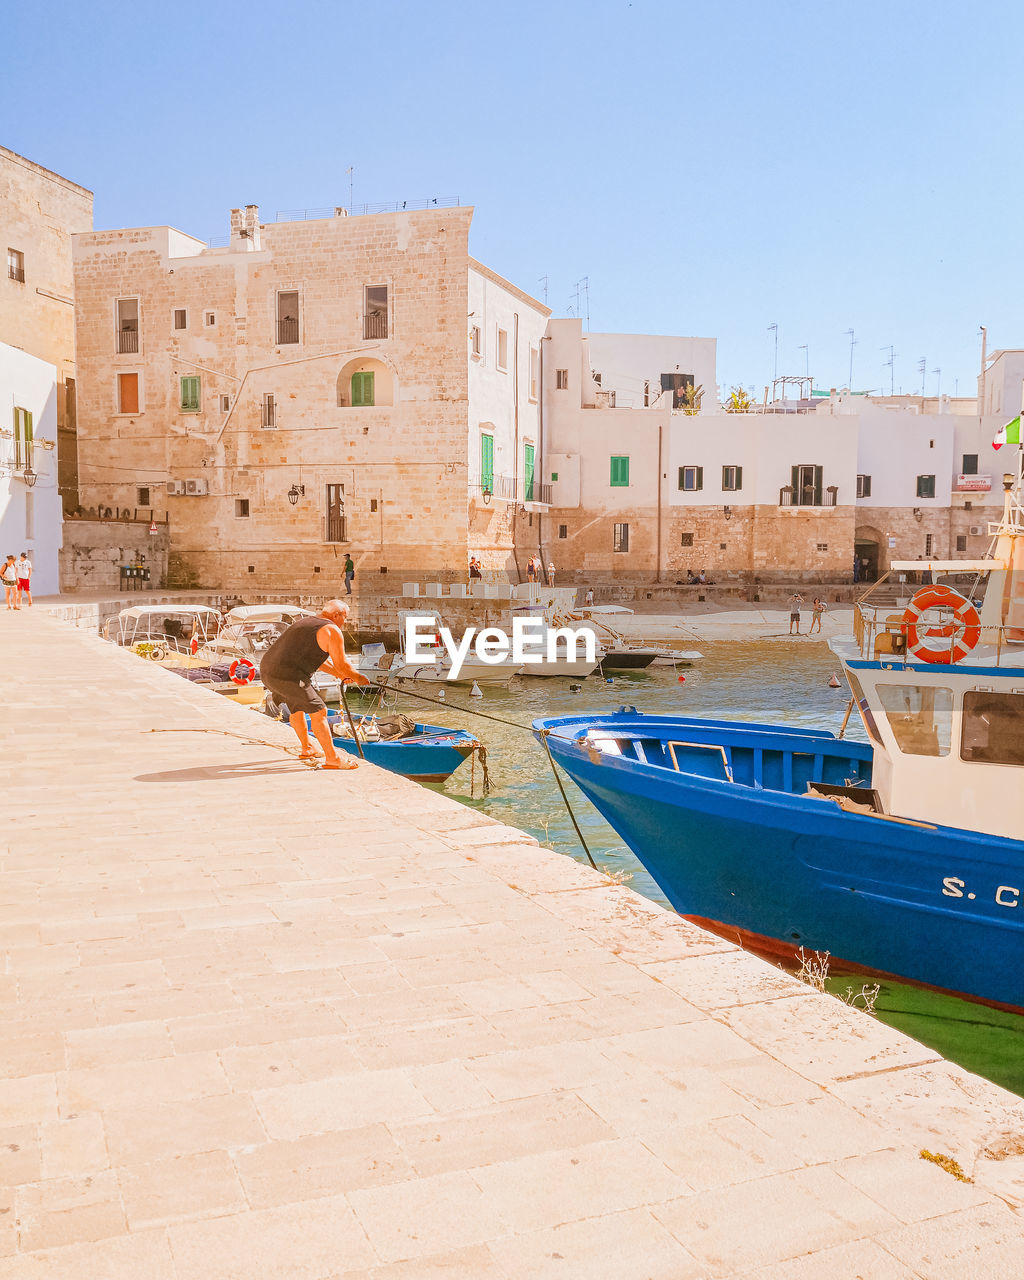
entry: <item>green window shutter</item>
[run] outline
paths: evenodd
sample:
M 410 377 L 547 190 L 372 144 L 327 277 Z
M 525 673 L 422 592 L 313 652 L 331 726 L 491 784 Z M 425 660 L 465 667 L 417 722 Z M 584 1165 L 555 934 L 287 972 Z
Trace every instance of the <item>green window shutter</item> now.
M 735 490 L 738 491 L 742 489 L 742 467 L 737 466 L 735 470 Z
M 15 469 L 20 469 L 22 465 L 21 457 L 22 453 L 22 416 L 24 411 L 14 406 L 13 413 L 14 455 L 14 463 Z
M 822 487 L 823 481 L 823 467 L 819 466 L 814 466 L 814 504 L 818 506 L 822 505 L 823 495 L 823 491 Z
M 353 373 L 351 382 L 352 402 L 353 407 L 372 407 L 374 403 L 374 374 L 371 370 Z
M 801 501 L 800 494 L 800 479 L 798 466 L 793 466 L 791 470 L 791 484 L 793 491 L 793 499 L 795 503 Z
M 610 486 L 615 487 L 629 487 L 629 456 L 612 456 L 610 460 Z
M 481 488 L 493 493 L 494 485 L 494 439 L 492 435 L 482 433 L 481 438 Z
M 533 445 L 528 444 L 524 446 L 524 485 L 525 501 L 533 501 L 533 495 L 535 464 L 535 449 Z
M 182 411 L 191 412 L 196 412 L 200 410 L 201 381 L 199 376 L 188 376 L 180 378 L 180 406 Z
M 681 465 L 678 469 L 678 488 L 681 492 L 684 488 L 684 478 L 685 468 Z
M 703 490 L 703 467 L 699 465 L 696 469 L 696 484 L 695 486 L 696 490 Z

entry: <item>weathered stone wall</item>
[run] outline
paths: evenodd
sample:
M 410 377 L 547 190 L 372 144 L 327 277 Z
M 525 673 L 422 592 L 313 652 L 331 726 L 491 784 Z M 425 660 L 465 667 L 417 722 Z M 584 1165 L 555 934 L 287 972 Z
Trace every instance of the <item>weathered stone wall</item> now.
M 92 192 L 0 146 L 0 224 L 5 238 L 0 250 L 5 259 L 0 267 L 0 339 L 54 365 L 57 371 L 57 414 L 59 482 L 69 506 L 76 505 L 76 460 L 73 395 L 69 396 L 70 380 L 75 378 L 73 266 L 71 234 L 92 229 Z M 8 248 L 24 254 L 24 281 L 10 279 L 6 258 Z
M 856 537 L 858 543 L 874 543 L 878 548 L 878 571 L 883 574 L 894 560 L 904 561 L 922 559 L 977 559 L 986 555 L 992 540 L 988 530 L 989 521 L 997 519 L 998 511 L 989 503 L 976 508 L 966 509 L 961 505 L 944 508 L 918 508 L 918 515 L 909 507 L 875 507 L 857 506 Z M 958 535 L 966 540 L 964 548 L 957 548 Z M 889 547 L 889 538 L 895 539 L 895 546 Z M 970 533 L 972 529 L 980 529 L 981 533 Z
M 121 583 L 120 566 L 133 563 L 145 557 L 144 564 L 150 571 L 150 587 L 155 588 L 163 587 L 166 579 L 170 528 L 165 524 L 157 524 L 157 534 L 150 534 L 150 520 L 83 519 L 72 518 L 65 521 L 63 546 L 60 553 L 61 592 L 68 594 L 83 592 L 119 591 Z
M 268 225 L 258 228 L 262 247 L 248 251 L 255 239 L 212 251 L 163 228 L 78 236 L 75 247 L 80 371 L 79 422 L 83 502 L 121 507 L 137 502 L 136 486 L 152 486 L 151 500 L 171 511 L 174 552 L 185 580 L 229 590 L 289 587 L 293 593 L 323 591 L 326 575 L 339 582 L 338 564 L 351 552 L 359 575 L 464 568 L 468 561 L 466 505 L 468 232 L 472 211 L 466 208 Z M 352 372 L 371 359 L 391 372 L 394 404 L 353 408 L 349 393 Z M 117 354 L 113 318 L 117 297 L 140 298 L 139 352 Z M 389 288 L 388 337 L 363 339 L 364 287 L 383 284 Z M 299 292 L 299 343 L 277 343 L 276 310 L 279 289 Z M 347 542 L 328 541 L 327 485 L 344 485 Z M 140 411 L 121 415 L 117 399 L 119 373 L 140 374 Z M 168 480 L 200 479 L 207 495 L 157 497 Z M 181 411 L 181 377 L 201 377 L 200 412 Z M 275 396 L 275 427 L 264 428 L 262 409 L 266 394 Z M 174 329 L 175 309 L 186 310 L 186 328 Z M 305 489 L 294 506 L 287 498 L 292 485 Z

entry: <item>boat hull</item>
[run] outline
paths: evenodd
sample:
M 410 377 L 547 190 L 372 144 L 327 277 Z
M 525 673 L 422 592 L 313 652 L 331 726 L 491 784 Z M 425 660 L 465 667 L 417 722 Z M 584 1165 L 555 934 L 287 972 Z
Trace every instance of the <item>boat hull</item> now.
M 608 651 L 602 659 L 600 665 L 603 670 L 630 670 L 645 669 L 653 664 L 657 655 L 654 650 L 636 649 L 614 649 Z
M 833 803 L 801 794 L 647 764 L 593 750 L 553 730 L 547 740 L 553 756 L 628 844 L 680 914 L 708 924 L 717 933 L 766 954 L 790 955 L 800 949 L 830 952 L 839 967 L 858 967 L 1024 1013 L 1024 925 L 1024 843 L 950 828 L 846 812 Z M 741 751 L 776 753 L 801 791 L 806 780 L 842 784 L 851 771 L 863 782 L 870 777 L 869 749 L 818 735 L 757 733 L 741 726 L 739 733 L 678 717 L 670 731 L 688 739 L 702 738 L 709 766 L 728 757 L 737 770 Z M 611 733 L 617 716 L 600 722 Z M 640 717 L 631 718 L 632 731 L 641 732 Z M 712 755 L 716 741 L 724 754 Z
M 404 738 L 361 742 L 363 758 L 380 767 L 416 781 L 426 783 L 437 783 L 445 781 L 475 749 L 477 741 L 473 735 L 463 730 L 453 730 L 438 726 L 417 725 L 417 735 Z M 359 756 L 359 749 L 352 737 L 338 736 L 334 729 L 344 722 L 340 719 L 329 721 L 335 746 L 353 756 Z

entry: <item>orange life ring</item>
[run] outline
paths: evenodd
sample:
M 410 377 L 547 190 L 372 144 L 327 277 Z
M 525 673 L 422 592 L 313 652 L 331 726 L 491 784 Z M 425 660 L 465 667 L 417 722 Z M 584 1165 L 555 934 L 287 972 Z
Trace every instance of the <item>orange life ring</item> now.
M 903 616 L 907 654 L 921 661 L 940 664 L 954 664 L 962 660 L 978 643 L 981 633 L 979 614 L 972 602 L 951 588 L 941 585 L 930 585 L 916 592 L 910 601 Z M 945 606 L 953 611 L 953 622 L 925 628 L 920 626 L 921 616 L 927 609 Z M 940 649 L 932 648 L 924 642 L 925 637 L 935 637 L 951 640 L 951 645 Z
M 243 686 L 247 685 L 255 678 L 256 668 L 248 659 L 242 658 L 234 660 L 229 669 L 229 677 L 236 685 Z

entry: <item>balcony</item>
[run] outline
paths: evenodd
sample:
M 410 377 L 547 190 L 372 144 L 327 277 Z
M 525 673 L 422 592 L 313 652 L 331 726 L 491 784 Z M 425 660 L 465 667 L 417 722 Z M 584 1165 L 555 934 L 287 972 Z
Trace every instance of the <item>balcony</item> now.
M 277 345 L 284 345 L 299 344 L 299 322 L 297 318 L 286 317 L 277 321 Z
M 490 497 L 508 502 L 531 503 L 542 503 L 550 505 L 552 486 L 535 479 L 529 486 L 523 481 L 510 476 L 497 475 L 481 483 L 481 492 L 485 498 Z
M 23 267 L 13 265 L 9 265 L 9 269 L 8 273 L 10 279 L 20 283 L 25 283 L 25 272 Z
M 324 518 L 324 541 L 328 543 L 344 543 L 348 541 L 347 528 L 347 518 L 342 515 L 331 514 Z
M 139 350 L 139 334 L 137 329 L 122 328 L 117 335 L 117 349 L 118 353 L 137 353 Z
M 816 507 L 833 508 L 837 506 L 838 486 L 830 486 L 822 492 L 820 487 L 805 486 L 799 493 L 794 490 L 793 486 L 789 485 L 780 488 L 779 507 Z
M 381 339 L 386 339 L 388 335 L 388 318 L 386 312 L 369 312 L 364 315 L 364 340 Z

